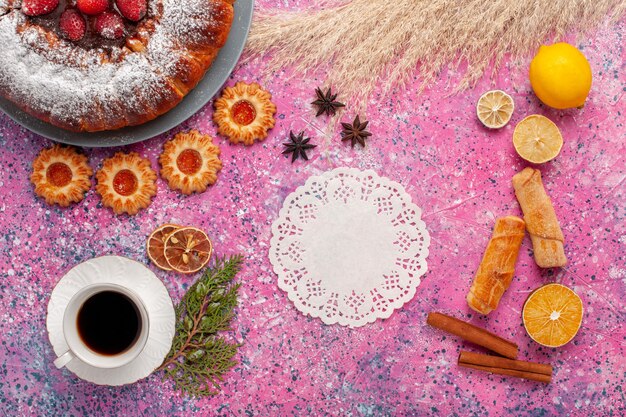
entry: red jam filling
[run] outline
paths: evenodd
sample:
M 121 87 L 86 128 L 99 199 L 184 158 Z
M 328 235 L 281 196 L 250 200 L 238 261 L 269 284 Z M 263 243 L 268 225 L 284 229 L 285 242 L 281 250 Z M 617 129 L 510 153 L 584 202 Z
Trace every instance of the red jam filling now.
M 252 123 L 256 117 L 256 109 L 249 101 L 245 100 L 240 100 L 233 105 L 231 109 L 232 119 L 238 124 L 242 126 L 248 125 Z
M 197 173 L 200 169 L 202 165 L 202 159 L 200 153 L 195 150 L 191 149 L 186 149 L 181 152 L 177 158 L 176 162 L 179 170 L 183 173 L 187 175 L 193 175 Z
M 64 163 L 60 162 L 55 162 L 48 167 L 46 171 L 46 176 L 47 182 L 57 187 L 63 187 L 67 185 L 71 182 L 72 178 L 72 172 L 70 168 Z
M 138 186 L 138 180 L 135 174 L 131 170 L 125 169 L 118 172 L 113 179 L 113 189 L 119 194 L 123 196 L 128 196 L 132 194 L 137 190 Z

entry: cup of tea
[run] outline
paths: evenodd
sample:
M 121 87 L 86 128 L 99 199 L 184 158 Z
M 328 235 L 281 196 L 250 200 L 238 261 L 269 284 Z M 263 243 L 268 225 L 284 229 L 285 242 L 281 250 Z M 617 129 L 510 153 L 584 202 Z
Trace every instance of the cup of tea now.
M 73 296 L 66 307 L 63 318 L 63 334 L 69 349 L 54 361 L 55 367 L 60 368 L 65 366 L 71 361 L 77 359 L 97 368 L 116 368 L 128 364 L 142 352 L 148 339 L 149 329 L 149 320 L 146 308 L 140 297 L 131 290 L 119 285 L 107 283 L 88 285 Z

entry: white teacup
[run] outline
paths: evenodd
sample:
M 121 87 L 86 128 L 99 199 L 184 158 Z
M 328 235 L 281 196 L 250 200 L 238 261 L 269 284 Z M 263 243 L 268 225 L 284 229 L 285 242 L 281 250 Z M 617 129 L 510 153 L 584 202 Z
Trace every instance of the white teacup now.
M 54 362 L 56 368 L 61 368 L 67 365 L 70 361 L 78 359 L 94 367 L 101 368 L 118 368 L 131 362 L 142 352 L 147 342 L 149 331 L 149 317 L 145 306 L 140 297 L 131 290 L 119 285 L 107 283 L 101 283 L 85 287 L 73 296 L 66 307 L 63 318 L 63 331 L 66 343 L 69 347 L 68 351 L 58 357 Z M 80 335 L 78 327 L 78 315 L 85 302 L 95 295 L 106 291 L 118 292 L 122 294 L 132 301 L 140 318 L 138 334 L 129 347 L 117 354 L 104 354 L 95 351 L 87 345 Z

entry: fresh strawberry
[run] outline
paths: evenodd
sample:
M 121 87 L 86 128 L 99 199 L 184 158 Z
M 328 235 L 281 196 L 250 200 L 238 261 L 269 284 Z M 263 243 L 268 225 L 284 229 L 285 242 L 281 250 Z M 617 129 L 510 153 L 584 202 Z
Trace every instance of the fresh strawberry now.
M 59 0 L 23 0 L 21 9 L 24 14 L 28 16 L 38 16 L 47 14 L 52 12 L 59 5 Z
M 83 13 L 87 15 L 93 15 L 93 16 L 101 14 L 109 8 L 109 0 L 77 0 L 76 5 L 79 10 Z
M 142 19 L 146 15 L 147 9 L 147 0 L 115 0 L 116 5 L 121 14 L 127 19 L 136 22 Z
M 96 17 L 94 27 L 97 33 L 101 36 L 108 39 L 117 39 L 123 36 L 124 32 L 124 23 L 123 18 L 116 12 L 112 11 L 108 11 L 101 14 Z
M 75 9 L 67 9 L 61 14 L 59 22 L 59 29 L 64 37 L 72 41 L 77 41 L 83 38 L 86 32 L 86 22 L 83 16 Z

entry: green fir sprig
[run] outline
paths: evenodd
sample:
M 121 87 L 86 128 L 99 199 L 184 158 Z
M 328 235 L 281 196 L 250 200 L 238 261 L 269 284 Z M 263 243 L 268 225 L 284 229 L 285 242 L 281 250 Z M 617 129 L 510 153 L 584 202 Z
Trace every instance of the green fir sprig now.
M 227 340 L 218 333 L 231 330 L 230 323 L 234 315 L 234 309 L 238 303 L 237 294 L 240 284 L 231 282 L 242 267 L 243 258 L 240 254 L 227 258 L 217 259 L 214 266 L 206 270 L 202 276 L 189 288 L 176 308 L 176 331 L 171 349 L 163 363 L 159 368 L 165 372 L 163 379 L 172 379 L 176 389 L 197 397 L 218 395 L 220 388 L 219 382 L 223 381 L 223 375 L 238 363 L 233 358 L 241 345 Z

